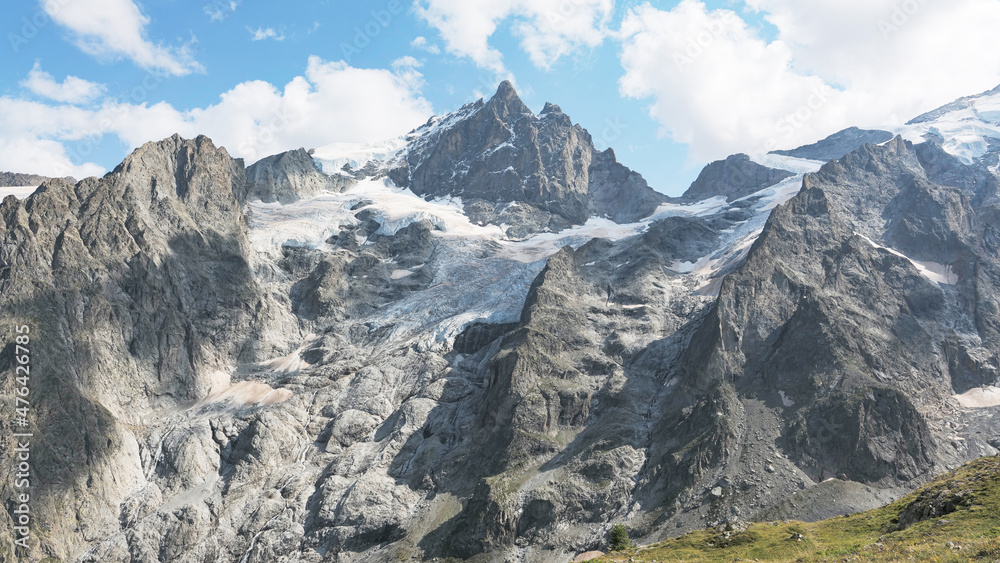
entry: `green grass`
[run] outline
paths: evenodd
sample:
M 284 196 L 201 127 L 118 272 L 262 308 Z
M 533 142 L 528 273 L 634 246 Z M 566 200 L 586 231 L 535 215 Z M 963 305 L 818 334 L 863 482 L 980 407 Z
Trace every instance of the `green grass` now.
M 744 532 L 726 535 L 714 529 L 698 531 L 655 545 L 610 554 L 594 561 L 632 561 L 646 563 L 676 561 L 707 562 L 757 561 L 820 562 L 865 561 L 878 562 L 898 561 L 943 562 L 975 561 L 1000 562 L 1000 456 L 979 459 L 944 475 L 917 491 L 887 506 L 870 511 L 813 523 L 791 522 L 754 523 Z M 931 498 L 951 497 L 960 492 L 963 500 L 954 512 L 920 521 L 902 530 L 896 530 L 900 514 L 912 503 Z M 801 534 L 803 539 L 792 539 L 793 534 Z

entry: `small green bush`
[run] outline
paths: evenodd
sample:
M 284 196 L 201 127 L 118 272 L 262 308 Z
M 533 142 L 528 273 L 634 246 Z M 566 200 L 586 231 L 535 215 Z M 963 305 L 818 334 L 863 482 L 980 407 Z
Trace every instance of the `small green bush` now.
M 623 524 L 619 523 L 613 526 L 609 532 L 609 543 L 611 551 L 619 551 L 631 548 L 632 547 L 632 543 L 629 538 L 629 534 L 627 529 Z

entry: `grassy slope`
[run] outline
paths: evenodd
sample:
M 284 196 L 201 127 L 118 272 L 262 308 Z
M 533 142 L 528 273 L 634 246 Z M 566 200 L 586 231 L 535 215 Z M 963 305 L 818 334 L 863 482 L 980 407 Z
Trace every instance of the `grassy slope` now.
M 665 562 L 670 561 L 801 561 L 805 562 L 834 561 L 993 561 L 1000 562 L 1000 456 L 977 460 L 944 475 L 917 491 L 887 506 L 867 512 L 813 523 L 781 522 L 752 524 L 745 532 L 730 535 L 726 540 L 718 530 L 704 530 L 641 549 L 613 553 L 595 561 Z M 906 507 L 915 502 L 925 505 L 929 501 L 932 505 L 942 506 L 941 499 L 959 499 L 960 506 L 954 512 L 920 521 L 901 531 L 891 531 Z M 802 540 L 791 539 L 794 534 L 802 534 Z

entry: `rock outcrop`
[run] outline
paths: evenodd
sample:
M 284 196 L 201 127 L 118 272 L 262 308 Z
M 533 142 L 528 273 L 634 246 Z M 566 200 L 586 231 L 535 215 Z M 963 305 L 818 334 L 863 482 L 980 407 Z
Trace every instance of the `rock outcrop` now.
M 302 148 L 263 158 L 246 169 L 246 187 L 248 200 L 259 200 L 266 203 L 277 202 L 284 204 L 308 198 L 327 191 L 341 192 L 352 186 L 352 178 L 347 175 L 327 175 L 322 172 L 306 149 Z
M 822 140 L 812 144 L 806 145 L 790 150 L 775 150 L 770 153 L 781 155 L 824 162 L 839 159 L 867 144 L 875 145 L 885 143 L 893 138 L 893 134 L 887 131 L 875 130 L 865 130 L 855 127 L 851 127 L 833 134 Z
M 795 174 L 789 171 L 767 167 L 752 161 L 748 155 L 739 154 L 731 156 L 724 160 L 713 162 L 706 166 L 682 197 L 685 201 L 698 201 L 718 196 L 725 196 L 729 203 L 774 185 Z

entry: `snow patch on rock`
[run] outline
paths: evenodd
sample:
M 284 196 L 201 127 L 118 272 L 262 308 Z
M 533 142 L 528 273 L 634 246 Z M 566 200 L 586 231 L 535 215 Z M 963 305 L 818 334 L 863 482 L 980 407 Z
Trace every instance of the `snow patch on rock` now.
M 951 266 L 929 261 L 921 261 L 915 260 L 891 248 L 880 245 L 876 243 L 866 236 L 858 233 L 855 233 L 874 247 L 885 250 L 895 255 L 906 259 L 923 275 L 932 281 L 941 285 L 954 285 L 958 283 L 959 279 L 957 274 L 955 274 Z
M 1000 406 L 1000 388 L 992 386 L 986 386 L 972 389 L 962 394 L 953 396 L 964 408 L 988 408 Z

